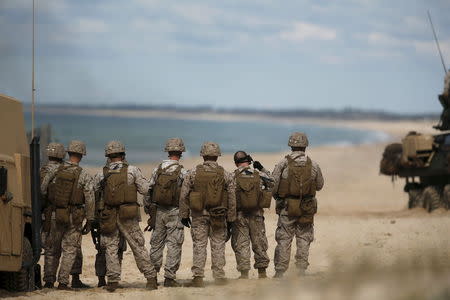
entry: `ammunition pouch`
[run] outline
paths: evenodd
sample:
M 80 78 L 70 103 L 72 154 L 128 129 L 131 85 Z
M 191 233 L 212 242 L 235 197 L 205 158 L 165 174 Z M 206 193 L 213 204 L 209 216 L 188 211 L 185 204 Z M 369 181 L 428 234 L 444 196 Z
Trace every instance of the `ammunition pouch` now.
M 259 201 L 259 208 L 270 208 L 271 203 L 272 199 L 272 192 L 267 190 L 263 190 L 262 192 L 261 190 Z
M 42 231 L 46 233 L 50 232 L 51 226 L 51 222 L 53 211 L 52 207 L 50 206 L 48 207 L 46 207 L 43 213 L 44 216 L 44 220 L 42 226 Z
M 119 219 L 122 220 L 128 220 L 137 218 L 139 215 L 139 206 L 136 204 L 124 204 L 119 207 Z
M 288 198 L 286 199 L 287 207 L 287 212 L 289 217 L 299 217 L 303 214 L 302 213 L 300 206 L 300 202 L 301 202 L 300 198 Z
M 68 207 L 64 207 L 66 208 L 56 208 L 55 211 L 55 216 L 56 222 L 58 226 L 68 226 L 70 223 L 70 208 Z
M 225 228 L 226 224 L 226 222 L 227 208 L 223 207 L 217 207 L 215 208 L 209 210 L 209 211 L 211 227 L 215 230 L 219 230 Z
M 201 192 L 196 192 L 192 191 L 189 196 L 190 204 L 190 209 L 195 212 L 202 212 L 204 208 L 204 204 Z
M 313 196 L 307 196 L 309 197 L 304 197 L 301 201 L 300 206 L 302 213 L 302 214 L 299 219 L 300 224 L 301 223 L 313 223 L 314 219 L 314 216 L 317 212 L 317 201 L 315 197 Z
M 85 217 L 85 210 L 83 206 L 72 206 L 70 210 L 71 212 L 72 219 L 72 223 L 76 228 L 81 227 L 82 224 Z
M 100 216 L 100 232 L 103 234 L 110 234 L 114 232 L 116 230 L 117 226 L 117 209 L 113 207 L 105 207 Z

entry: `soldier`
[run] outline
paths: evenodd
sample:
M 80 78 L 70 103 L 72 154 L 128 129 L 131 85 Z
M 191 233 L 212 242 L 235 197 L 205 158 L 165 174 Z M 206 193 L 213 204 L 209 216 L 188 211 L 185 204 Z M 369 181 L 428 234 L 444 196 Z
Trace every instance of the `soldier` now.
M 52 222 L 52 216 L 54 208 L 47 198 L 48 197 L 42 197 L 43 213 L 43 222 L 41 239 L 44 250 L 44 276 L 45 288 L 53 288 L 55 280 L 61 252 L 56 250 L 57 258 L 51 258 L 51 248 L 53 244 L 50 234 L 51 228 L 56 226 L 54 218 Z M 46 150 L 48 158 L 48 163 L 41 168 L 40 173 L 41 183 L 46 175 L 51 173 L 53 177 L 60 166 L 61 166 L 66 153 L 63 145 L 59 143 L 50 143 Z M 75 262 L 71 270 L 72 280 L 72 287 L 77 288 L 88 288 L 89 286 L 80 281 L 79 275 L 82 273 L 82 257 L 81 246 L 77 252 Z M 51 262 L 56 262 L 52 266 Z
M 276 274 L 274 278 L 281 278 L 288 267 L 290 259 L 290 251 L 293 238 L 296 237 L 297 249 L 295 258 L 297 267 L 299 271 L 299 275 L 303 275 L 309 264 L 308 260 L 310 244 L 314 238 L 313 218 L 317 210 L 317 202 L 315 196 L 316 192 L 322 189 L 324 182 L 319 165 L 305 155 L 305 150 L 308 145 L 308 140 L 305 133 L 295 132 L 290 136 L 288 144 L 291 148 L 292 152 L 276 165 L 273 173 L 274 183 L 273 194 L 276 200 L 276 211 L 279 216 L 275 237 L 277 243 L 274 260 Z
M 444 97 L 449 98 L 450 94 L 450 70 L 448 70 L 444 79 L 444 86 L 443 93 Z
M 167 255 L 165 265 L 164 286 L 169 287 L 177 287 L 182 286 L 175 279 L 181 260 L 182 246 L 184 239 L 184 228 L 179 218 L 179 198 L 181 186 L 184 178 L 187 172 L 179 162 L 185 149 L 182 139 L 178 138 L 172 138 L 167 140 L 165 150 L 168 154 L 168 160 L 164 160 L 158 167 L 153 170 L 152 176 L 150 182 L 150 201 L 146 203 L 147 211 L 152 212 L 149 220 L 150 230 L 154 229 L 150 243 L 150 258 L 158 273 L 163 262 L 163 251 L 166 244 L 167 246 Z
M 203 287 L 204 268 L 206 262 L 208 237 L 210 241 L 212 269 L 216 284 L 226 284 L 225 273 L 223 269 L 225 265 L 225 245 L 227 238 L 227 234 L 231 229 L 232 224 L 236 218 L 236 210 L 235 185 L 232 174 L 224 170 L 224 168 L 218 165 L 217 160 L 221 153 L 220 149 L 218 144 L 211 142 L 205 142 L 201 148 L 200 154 L 204 160 L 203 164 L 199 164 L 187 174 L 183 183 L 180 196 L 180 204 L 179 212 L 183 225 L 189 228 L 192 225 L 191 233 L 193 242 L 193 265 L 192 267 L 193 279 L 187 286 L 199 287 Z M 192 223 L 189 216 L 192 215 Z
M 235 253 L 237 264 L 237 269 L 241 274 L 240 279 L 248 279 L 250 267 L 250 243 L 254 254 L 255 261 L 254 268 L 258 270 L 258 278 L 267 278 L 266 269 L 270 261 L 267 254 L 268 244 L 265 228 L 264 219 L 264 212 L 263 208 L 269 208 L 272 196 L 270 189 L 273 185 L 273 180 L 270 176 L 268 171 L 256 160 L 251 167 L 252 157 L 243 151 L 239 151 L 234 154 L 234 161 L 237 168 L 234 173 L 236 185 L 237 217 L 233 225 L 231 241 L 232 247 Z
M 95 273 L 98 278 L 98 282 L 97 287 L 102 287 L 106 286 L 106 248 L 102 245 L 100 235 L 100 231 L 101 213 L 102 209 L 99 205 L 103 205 L 103 198 L 105 185 L 101 178 L 96 178 L 101 175 L 98 175 L 98 173 L 94 179 L 94 182 L 99 183 L 95 192 L 95 221 L 93 225 L 91 230 L 91 234 L 97 253 L 95 259 Z M 123 258 L 123 254 L 127 249 L 127 245 L 125 240 L 122 234 L 120 234 L 119 239 L 118 255 L 119 263 L 121 266 Z M 108 157 L 105 167 L 109 169 L 109 165 L 111 162 Z
M 95 190 L 99 190 L 103 184 L 104 186 L 102 202 L 99 206 L 101 210 L 100 234 L 100 241 L 101 247 L 106 249 L 106 272 L 108 280 L 106 288 L 109 292 L 113 292 L 117 289 L 121 274 L 121 265 L 118 255 L 120 243 L 120 235 L 123 235 L 126 241 L 131 248 L 135 258 L 138 268 L 144 275 L 147 279 L 146 287 L 150 290 L 157 289 L 156 272 L 145 246 L 145 241 L 143 233 L 139 226 L 140 216 L 140 211 L 137 196 L 137 192 L 143 195 L 147 194 L 149 188 L 149 184 L 137 167 L 128 164 L 125 160 L 125 147 L 120 141 L 110 141 L 105 148 L 105 156 L 109 158 L 111 163 L 102 169 L 104 171 L 96 176 L 94 184 Z
M 46 197 L 51 205 L 55 219 L 50 230 L 50 237 L 52 245 L 49 249 L 48 264 L 50 269 L 54 268 L 55 272 L 60 258 L 58 281 L 59 282 L 58 289 L 65 290 L 71 290 L 68 286 L 69 280 L 69 274 L 74 266 L 77 257 L 81 252 L 81 236 L 90 230 L 90 225 L 94 218 L 94 196 L 92 186 L 92 177 L 78 165 L 86 153 L 86 148 L 84 143 L 80 141 L 71 141 L 67 149 L 69 160 L 60 165 L 54 173 L 50 172 L 46 174 L 41 185 L 42 196 Z M 46 287 L 52 287 L 53 283 L 50 278 L 46 283 Z M 83 228 L 82 224 L 85 217 L 88 220 Z M 80 269 L 79 273 L 81 273 L 81 264 L 75 268 Z M 75 283 L 72 287 L 79 287 Z M 74 283 L 74 276 L 72 282 Z
M 443 110 L 440 117 L 440 121 L 438 125 L 433 127 L 440 130 L 449 130 L 450 128 L 450 71 L 448 71 L 444 79 L 444 86 L 442 94 L 439 95 L 439 100 L 443 108 Z

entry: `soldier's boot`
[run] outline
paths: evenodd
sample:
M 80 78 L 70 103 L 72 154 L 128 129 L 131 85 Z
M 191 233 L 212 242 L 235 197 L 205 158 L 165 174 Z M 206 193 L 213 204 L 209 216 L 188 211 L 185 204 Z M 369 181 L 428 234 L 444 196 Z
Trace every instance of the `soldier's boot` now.
M 197 276 L 195 276 L 190 282 L 186 284 L 186 287 L 194 287 L 203 288 L 204 286 L 204 284 L 203 277 Z
M 53 289 L 54 287 L 54 283 L 52 282 L 45 282 L 43 289 L 44 288 Z
M 78 274 L 74 275 L 72 275 L 72 280 L 71 287 L 74 288 L 83 289 L 90 288 L 90 286 L 83 283 L 80 279 Z
M 282 271 L 276 271 L 276 272 L 273 278 L 279 278 L 277 279 L 282 278 L 283 278 L 284 274 L 284 272 Z
M 106 290 L 109 292 L 114 292 L 118 287 L 118 282 L 108 282 L 106 286 Z
M 258 277 L 259 279 L 263 279 L 267 278 L 267 276 L 266 269 L 264 268 L 259 268 L 258 271 Z
M 241 274 L 239 278 L 240 279 L 248 279 L 249 277 L 249 270 L 243 270 L 242 272 L 241 270 Z
M 61 290 L 65 290 L 69 291 L 72 290 L 67 284 L 59 283 L 58 286 L 58 288 L 56 289 Z
M 229 281 L 225 278 L 215 278 L 215 284 L 221 286 L 226 285 L 228 282 Z
M 102 287 L 106 286 L 106 281 L 105 276 L 98 276 L 98 283 L 97 287 Z
M 156 290 L 158 288 L 157 281 L 157 277 L 155 276 L 156 277 L 148 278 L 147 281 L 146 288 L 149 290 Z
M 176 280 L 169 278 L 165 278 L 164 283 L 164 287 L 181 287 L 181 284 L 176 281 Z
M 302 268 L 299 268 L 298 271 L 298 276 L 301 276 L 299 277 L 305 276 L 306 272 L 306 269 Z

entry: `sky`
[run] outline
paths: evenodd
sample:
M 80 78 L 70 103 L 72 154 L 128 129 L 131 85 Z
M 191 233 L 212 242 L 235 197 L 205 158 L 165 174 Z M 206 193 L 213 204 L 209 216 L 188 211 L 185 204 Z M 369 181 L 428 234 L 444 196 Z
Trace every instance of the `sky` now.
M 450 67 L 450 0 L 343 0 L 337 1 L 309 0 L 182 0 L 36 0 L 36 73 L 37 103 L 92 104 L 125 104 L 197 106 L 205 105 L 217 108 L 299 109 L 340 109 L 345 108 L 372 109 L 403 113 L 439 112 L 441 108 L 436 96 L 442 92 L 444 73 L 426 14 L 427 8 L 431 12 L 446 63 Z M 31 0 L 0 0 L 0 92 L 28 102 L 31 98 Z

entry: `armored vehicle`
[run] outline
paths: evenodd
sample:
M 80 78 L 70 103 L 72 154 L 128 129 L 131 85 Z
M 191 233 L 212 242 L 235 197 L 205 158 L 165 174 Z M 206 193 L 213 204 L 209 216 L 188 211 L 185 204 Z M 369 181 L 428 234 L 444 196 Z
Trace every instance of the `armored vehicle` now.
M 0 94 L 0 234 L 0 288 L 15 291 L 26 291 L 33 290 L 40 282 L 40 269 L 37 263 L 39 259 L 41 250 L 40 239 L 40 227 L 41 215 L 39 199 L 39 141 L 35 137 L 29 146 L 27 142 L 22 104 L 13 98 Z
M 386 147 L 380 165 L 380 173 L 394 177 L 405 178 L 406 182 L 403 190 L 409 194 L 408 208 L 421 207 L 426 209 L 430 212 L 439 208 L 446 209 L 450 209 L 450 109 L 450 97 L 444 94 L 439 96 L 439 100 L 443 107 L 443 111 L 441 115 L 439 124 L 433 127 L 441 132 L 434 135 L 411 132 L 398 143 L 391 144 Z

